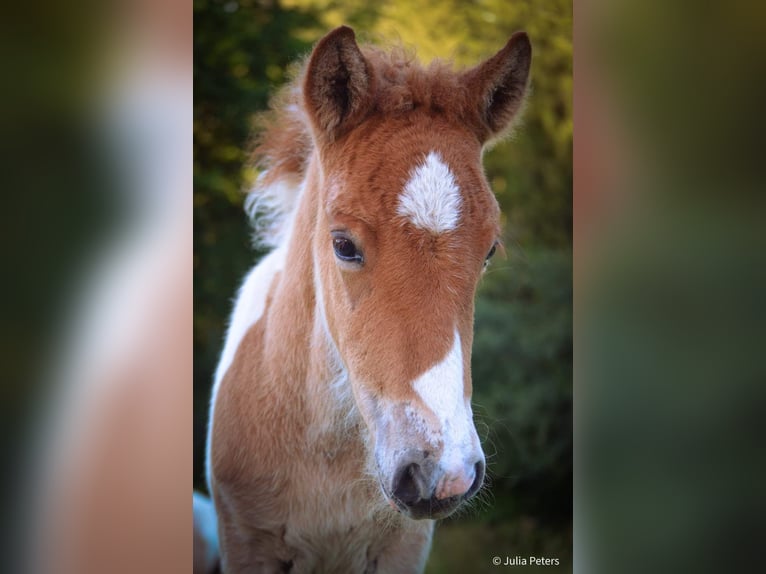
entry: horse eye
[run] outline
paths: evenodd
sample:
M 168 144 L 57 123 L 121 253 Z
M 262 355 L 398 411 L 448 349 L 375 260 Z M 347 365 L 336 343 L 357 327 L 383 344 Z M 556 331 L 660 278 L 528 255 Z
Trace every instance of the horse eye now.
M 335 236 L 333 239 L 333 247 L 336 257 L 341 260 L 345 261 L 362 263 L 362 256 L 352 241 L 348 237 L 342 236 Z
M 485 259 L 485 264 L 489 262 L 489 261 L 495 253 L 496 251 L 497 245 L 495 242 L 491 248 L 487 255 Z

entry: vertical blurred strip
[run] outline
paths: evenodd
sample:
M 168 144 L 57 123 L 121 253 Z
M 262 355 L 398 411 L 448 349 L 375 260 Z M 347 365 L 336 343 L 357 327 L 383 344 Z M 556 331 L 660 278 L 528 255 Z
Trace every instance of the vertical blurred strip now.
M 181 0 L 78 1 L 19 3 L 4 7 L 0 22 L 0 185 L 3 192 L 2 225 L 3 282 L 1 291 L 0 361 L 3 371 L 0 387 L 1 524 L 2 571 L 60 573 L 182 572 L 192 570 L 190 483 L 192 468 L 192 4 Z
M 766 404 L 766 304 L 766 187 L 763 136 L 766 131 L 766 4 L 754 2 L 693 2 L 584 0 L 576 3 L 575 28 L 575 430 L 576 434 L 575 571 L 580 573 L 745 572 L 762 571 L 762 546 L 766 536 L 766 459 L 764 447 Z

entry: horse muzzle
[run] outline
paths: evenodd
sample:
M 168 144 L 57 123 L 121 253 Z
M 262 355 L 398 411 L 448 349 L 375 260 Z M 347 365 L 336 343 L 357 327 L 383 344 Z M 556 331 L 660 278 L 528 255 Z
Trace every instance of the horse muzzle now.
M 449 516 L 464 502 L 473 497 L 480 489 L 483 483 L 485 472 L 485 463 L 483 458 L 447 471 L 423 454 L 419 453 L 414 455 L 410 455 L 401 460 L 395 473 L 390 490 L 385 488 L 388 498 L 398 510 L 413 519 L 440 519 Z

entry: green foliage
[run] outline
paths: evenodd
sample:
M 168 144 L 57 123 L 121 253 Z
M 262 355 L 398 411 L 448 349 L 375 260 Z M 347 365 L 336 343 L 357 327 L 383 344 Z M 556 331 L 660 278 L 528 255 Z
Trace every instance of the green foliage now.
M 572 377 L 571 253 L 543 250 L 529 253 L 525 258 L 505 265 L 501 261 L 487 271 L 477 299 L 472 369 L 474 384 L 474 407 L 480 430 L 486 431 L 485 447 L 495 503 L 488 508 L 485 517 L 496 520 L 509 519 L 520 512 L 551 521 L 567 520 L 571 511 Z

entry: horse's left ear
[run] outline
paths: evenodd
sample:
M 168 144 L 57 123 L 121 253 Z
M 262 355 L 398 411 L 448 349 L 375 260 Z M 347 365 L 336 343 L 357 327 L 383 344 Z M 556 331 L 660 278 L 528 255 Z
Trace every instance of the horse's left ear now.
M 526 33 L 517 31 L 509 40 L 503 49 L 491 58 L 473 68 L 466 71 L 462 76 L 462 81 L 468 92 L 470 100 L 479 114 L 481 140 L 485 142 L 501 134 L 511 126 L 523 103 L 527 88 L 532 55 L 531 43 Z
M 321 137 L 325 137 L 332 141 L 356 125 L 369 110 L 373 78 L 368 64 L 356 43 L 354 31 L 346 26 L 341 26 L 328 34 L 320 40 L 313 50 L 306 69 L 303 88 L 305 106 L 316 133 Z

